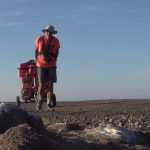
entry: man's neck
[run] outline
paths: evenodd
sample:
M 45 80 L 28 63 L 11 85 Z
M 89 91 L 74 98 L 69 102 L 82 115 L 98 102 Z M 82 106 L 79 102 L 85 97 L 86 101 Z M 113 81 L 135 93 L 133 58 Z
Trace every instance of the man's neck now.
M 45 40 L 49 40 L 52 36 L 48 36 L 44 35 Z

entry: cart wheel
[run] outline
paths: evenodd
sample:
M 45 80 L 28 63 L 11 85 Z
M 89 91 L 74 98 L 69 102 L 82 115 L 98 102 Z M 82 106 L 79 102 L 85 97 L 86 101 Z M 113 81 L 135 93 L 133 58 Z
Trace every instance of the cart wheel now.
M 20 97 L 18 96 L 16 96 L 16 106 L 19 107 L 20 107 L 21 103 L 20 101 Z
M 56 96 L 57 95 L 53 94 L 52 99 L 53 103 L 53 107 L 56 107 Z

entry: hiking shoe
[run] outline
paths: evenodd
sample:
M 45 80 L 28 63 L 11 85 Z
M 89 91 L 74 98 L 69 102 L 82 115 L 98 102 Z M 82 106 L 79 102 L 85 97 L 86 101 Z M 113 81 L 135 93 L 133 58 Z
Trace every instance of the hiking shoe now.
M 40 104 L 36 104 L 35 112 L 36 110 L 36 112 L 40 112 L 42 109 L 42 105 Z
M 37 112 L 41 112 L 42 110 L 36 107 L 35 110 Z
M 38 112 L 42 110 L 42 106 L 43 102 L 41 99 L 40 102 L 38 98 L 36 102 L 36 106 L 35 110 Z
M 55 111 L 55 108 L 53 107 L 49 104 L 47 104 L 46 109 L 46 111 Z

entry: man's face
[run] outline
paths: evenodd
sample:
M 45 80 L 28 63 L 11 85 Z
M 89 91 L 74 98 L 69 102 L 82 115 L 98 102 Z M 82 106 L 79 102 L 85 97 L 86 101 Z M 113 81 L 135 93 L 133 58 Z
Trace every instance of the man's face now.
M 45 31 L 45 34 L 46 38 L 50 38 L 52 35 L 52 33 L 48 31 Z

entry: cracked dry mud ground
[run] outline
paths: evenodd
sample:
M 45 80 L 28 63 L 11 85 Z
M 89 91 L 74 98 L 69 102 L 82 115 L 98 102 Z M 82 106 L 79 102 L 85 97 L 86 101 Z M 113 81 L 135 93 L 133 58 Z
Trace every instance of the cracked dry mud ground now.
M 57 102 L 57 106 L 54 112 L 45 112 L 45 104 L 44 104 L 41 112 L 34 112 L 35 103 L 26 103 L 28 104 L 22 103 L 20 107 L 31 113 L 41 116 L 47 129 L 55 134 L 66 138 L 80 140 L 88 142 L 86 143 L 91 143 L 103 145 L 107 149 L 132 149 L 141 150 L 141 149 L 145 150 L 150 149 L 150 100 L 133 100 L 127 99 L 129 100 L 92 100 L 88 101 L 68 102 Z M 123 143 L 112 138 L 109 138 L 105 136 L 101 136 L 95 137 L 86 135 L 82 130 L 89 129 L 93 129 L 99 126 L 101 124 L 110 124 L 127 129 L 134 132 L 137 135 L 138 139 L 135 143 Z M 96 145 L 96 149 L 98 149 Z

